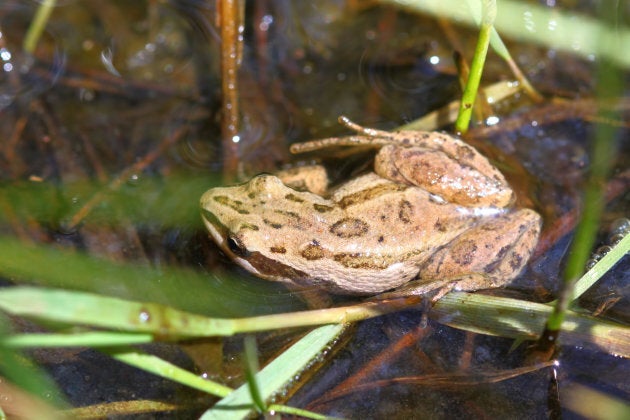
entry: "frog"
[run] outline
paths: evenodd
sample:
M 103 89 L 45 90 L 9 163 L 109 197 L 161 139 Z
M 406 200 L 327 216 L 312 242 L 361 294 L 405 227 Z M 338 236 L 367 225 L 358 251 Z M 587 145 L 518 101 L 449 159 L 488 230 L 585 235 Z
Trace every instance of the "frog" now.
M 322 169 L 306 168 L 306 179 L 301 179 L 299 168 L 276 174 L 259 174 L 243 184 L 211 188 L 202 195 L 200 202 L 202 219 L 212 239 L 238 265 L 260 278 L 281 282 L 293 290 L 316 290 L 335 295 L 384 296 L 397 291 L 406 295 L 423 295 L 431 293 L 438 298 L 452 290 L 473 291 L 504 286 L 520 274 L 533 253 L 541 231 L 541 217 L 535 210 L 515 207 L 515 195 L 502 173 L 481 153 L 458 138 L 443 132 L 419 131 L 384 131 L 361 126 L 342 116 L 339 121 L 356 134 L 343 137 L 334 137 L 293 144 L 291 153 L 304 153 L 331 147 L 375 148 L 374 169 L 354 177 L 331 189 L 320 187 L 328 181 Z

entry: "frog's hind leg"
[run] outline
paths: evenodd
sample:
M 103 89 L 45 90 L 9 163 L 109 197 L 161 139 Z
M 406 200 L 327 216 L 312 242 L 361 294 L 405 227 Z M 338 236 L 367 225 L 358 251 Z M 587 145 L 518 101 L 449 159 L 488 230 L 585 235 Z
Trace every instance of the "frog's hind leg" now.
M 335 137 L 313 140 L 305 142 L 292 144 L 290 148 L 291 153 L 296 154 L 310 152 L 326 148 L 342 146 L 359 146 L 373 148 L 379 148 L 385 145 L 395 143 L 396 134 L 389 132 L 361 126 L 353 122 L 348 118 L 344 116 L 339 116 L 339 122 L 348 128 L 356 132 L 359 135 L 354 135 L 342 137 Z
M 459 279 L 451 283 L 454 289 L 469 291 L 503 286 L 519 275 L 532 254 L 537 243 L 541 225 L 540 215 L 528 208 L 493 218 L 464 233 L 436 253 L 422 266 L 419 274 L 420 278 L 430 278 Z
M 470 291 L 500 287 L 511 281 L 521 272 L 535 248 L 540 230 L 540 215 L 529 209 L 523 209 L 516 212 L 504 214 L 481 224 L 467 231 L 439 250 L 421 266 L 417 279 L 410 282 L 395 290 L 375 296 L 375 299 L 387 299 L 415 295 L 426 295 L 433 303 L 452 290 Z
M 338 117 L 338 121 L 343 125 L 348 128 L 364 136 L 373 138 L 377 138 L 379 137 L 384 138 L 388 138 L 392 137 L 392 133 L 390 132 L 362 126 L 354 122 L 347 117 L 343 115 Z
M 392 291 L 377 295 L 375 299 L 385 299 L 416 295 L 425 295 L 434 303 L 451 290 L 470 291 L 500 287 L 512 280 L 521 272 L 535 248 L 540 230 L 540 215 L 529 209 L 523 209 L 516 212 L 504 214 L 481 224 L 467 231 L 433 254 L 431 258 L 423 263 L 416 279 Z

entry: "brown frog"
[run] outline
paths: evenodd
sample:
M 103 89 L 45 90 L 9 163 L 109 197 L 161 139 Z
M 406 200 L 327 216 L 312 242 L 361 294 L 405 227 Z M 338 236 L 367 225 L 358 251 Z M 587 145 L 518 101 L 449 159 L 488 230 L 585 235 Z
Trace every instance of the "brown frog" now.
M 317 288 L 336 294 L 373 295 L 405 285 L 405 293 L 425 293 L 440 289 L 440 295 L 451 289 L 468 291 L 501 286 L 515 278 L 522 270 L 537 244 L 541 222 L 540 216 L 531 209 L 513 209 L 514 194 L 501 173 L 474 148 L 445 133 L 411 131 L 387 132 L 361 127 L 342 117 L 341 122 L 356 131 L 359 135 L 325 139 L 294 145 L 291 151 L 298 153 L 330 146 L 369 146 L 378 148 L 373 172 L 351 179 L 328 194 L 300 191 L 284 184 L 288 176 L 260 175 L 241 185 L 212 188 L 201 197 L 201 207 L 203 220 L 213 239 L 237 263 L 257 276 L 300 288 Z M 290 185 L 317 185 L 309 175 L 304 179 L 292 171 Z M 321 171 L 315 169 L 316 177 L 323 178 Z

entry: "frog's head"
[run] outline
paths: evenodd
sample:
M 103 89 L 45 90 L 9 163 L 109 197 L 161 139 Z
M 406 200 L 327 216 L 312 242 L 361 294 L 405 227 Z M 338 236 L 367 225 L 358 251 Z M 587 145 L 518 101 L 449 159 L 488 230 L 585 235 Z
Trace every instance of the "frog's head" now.
M 289 249 L 294 245 L 288 242 L 302 240 L 306 226 L 312 222 L 307 217 L 303 217 L 305 204 L 322 198 L 308 192 L 299 192 L 284 185 L 280 179 L 274 176 L 264 174 L 253 178 L 249 182 L 234 186 L 213 188 L 204 193 L 200 202 L 203 222 L 214 240 L 228 256 L 241 266 L 257 276 L 271 280 L 290 282 L 297 277 L 305 276 L 285 261 Z

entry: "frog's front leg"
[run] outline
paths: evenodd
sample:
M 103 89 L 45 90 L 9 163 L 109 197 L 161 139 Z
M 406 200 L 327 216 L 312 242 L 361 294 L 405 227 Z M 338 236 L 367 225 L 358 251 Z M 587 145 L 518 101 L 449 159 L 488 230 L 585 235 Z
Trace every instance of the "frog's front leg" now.
M 383 295 L 388 297 L 424 294 L 435 291 L 434 301 L 450 290 L 472 291 L 503 286 L 515 278 L 522 270 L 532 254 L 538 241 L 541 225 L 540 215 L 529 209 L 523 209 L 493 218 L 467 231 L 433 254 L 420 268 L 418 279 L 410 282 L 393 292 Z
M 308 191 L 323 197 L 327 194 L 329 181 L 326 169 L 320 165 L 306 165 L 304 166 L 298 166 L 276 172 L 275 175 L 286 185 L 298 191 Z

